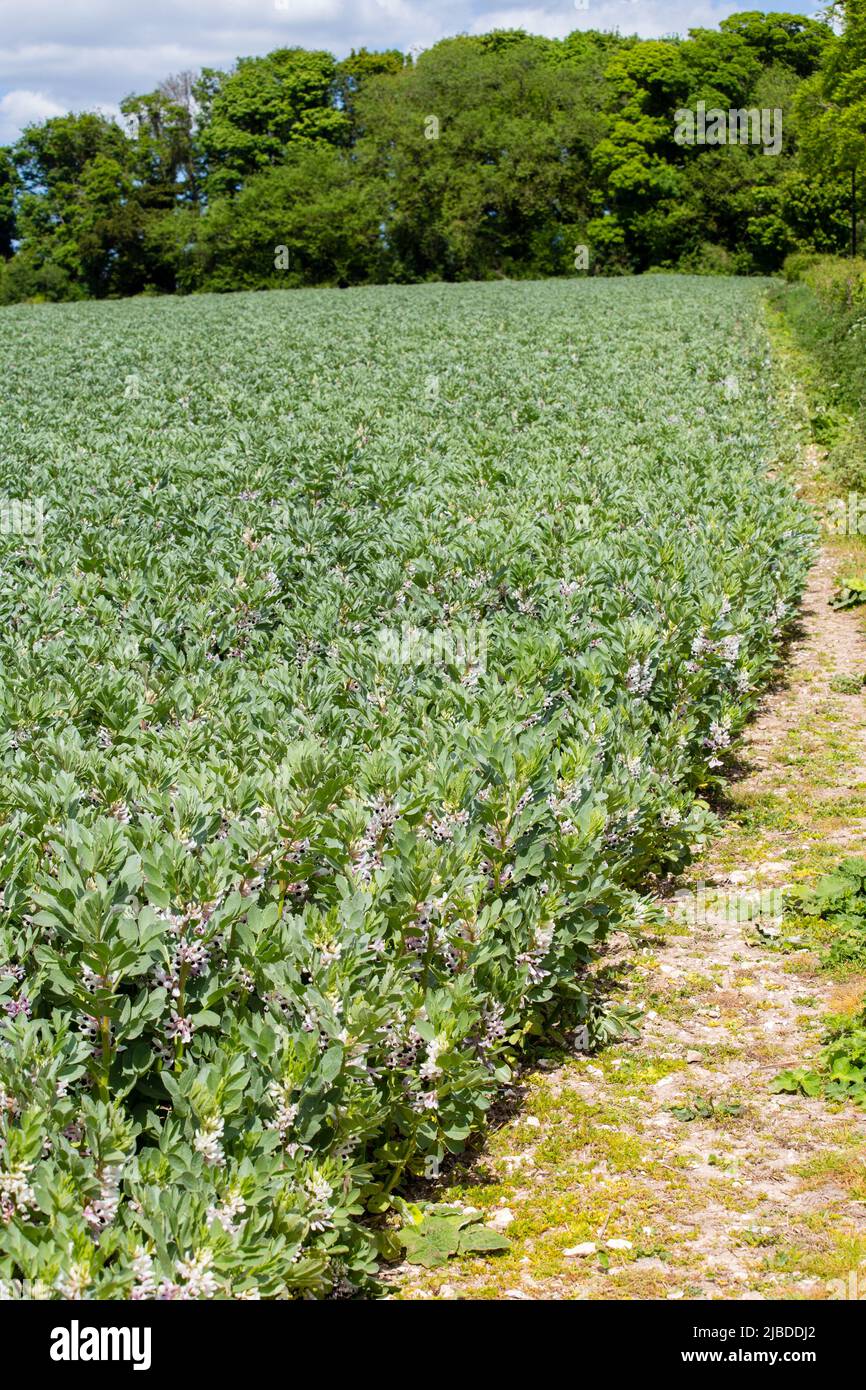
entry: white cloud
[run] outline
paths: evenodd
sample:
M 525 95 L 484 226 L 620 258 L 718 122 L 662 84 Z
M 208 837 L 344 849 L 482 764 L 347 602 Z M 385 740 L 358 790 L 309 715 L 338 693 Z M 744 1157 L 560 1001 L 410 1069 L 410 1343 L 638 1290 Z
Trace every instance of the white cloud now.
M 40 121 L 52 116 L 63 114 L 65 108 L 41 92 L 25 89 L 17 89 L 6 92 L 0 99 L 0 145 L 9 142 L 27 124 Z
M 684 32 L 693 27 L 715 27 L 724 15 L 748 8 L 747 1 L 728 3 L 724 0 L 693 0 L 688 5 L 667 0 L 583 0 L 579 6 L 571 0 L 556 0 L 549 4 L 485 7 L 472 22 L 470 32 L 478 34 L 497 28 L 519 28 L 551 38 L 561 38 L 577 29 L 619 30 L 623 33 L 651 37 Z M 796 10 L 808 8 L 795 5 Z
M 550 38 L 562 38 L 575 29 L 589 26 L 586 22 L 587 10 L 577 13 L 572 7 L 560 5 L 555 7 L 513 7 L 494 9 L 487 11 L 474 20 L 470 32 L 477 34 L 488 32 L 493 29 L 523 29 L 528 32 Z
M 463 32 L 482 33 L 498 27 L 519 27 L 554 38 L 584 28 L 616 29 L 645 36 L 684 31 L 694 25 L 715 25 L 723 15 L 749 7 L 745 0 L 586 0 L 587 9 L 577 9 L 573 0 L 545 0 L 513 5 L 494 0 L 278 0 L 120 0 L 0 0 L 0 143 L 9 141 L 26 122 L 69 110 L 114 108 L 125 95 L 149 90 L 169 73 L 206 66 L 229 66 L 237 56 L 263 54 L 279 46 L 323 47 L 342 57 L 352 48 L 426 47 L 443 37 Z M 787 0 L 785 9 L 813 13 L 814 4 Z

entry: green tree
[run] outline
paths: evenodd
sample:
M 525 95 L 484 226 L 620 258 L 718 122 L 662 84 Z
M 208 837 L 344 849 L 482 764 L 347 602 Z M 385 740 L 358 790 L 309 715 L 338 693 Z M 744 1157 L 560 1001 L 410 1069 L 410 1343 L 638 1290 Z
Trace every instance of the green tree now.
M 683 106 L 689 106 L 702 99 L 710 106 L 720 106 L 726 109 L 737 108 L 745 102 L 754 89 L 762 70 L 762 63 L 744 38 L 735 33 L 694 28 L 690 30 L 688 40 L 681 45 L 680 55 L 687 83 Z
M 825 49 L 820 70 L 804 84 L 798 96 L 797 113 L 804 167 L 822 176 L 828 174 L 850 178 L 851 251 L 853 256 L 857 249 L 857 205 L 859 177 L 866 167 L 866 0 L 840 0 L 831 6 L 832 16 L 843 24 L 842 35 Z
M 349 124 L 348 114 L 335 108 L 333 94 L 338 66 L 330 53 L 295 48 L 278 50 L 262 58 L 241 58 L 231 73 L 206 68 L 194 91 L 201 111 L 199 141 L 206 168 L 206 189 L 208 197 L 237 192 L 251 175 L 284 162 L 290 146 L 299 142 L 341 143 Z
M 93 112 L 52 118 L 41 124 L 27 127 L 14 152 L 21 192 L 17 211 L 23 266 L 48 273 L 51 285 L 79 284 L 89 296 L 131 293 L 140 287 L 141 239 L 142 230 L 140 208 L 134 196 L 130 142 L 115 122 Z
M 15 167 L 11 148 L 0 148 L 0 259 L 6 260 L 12 256 L 15 228 L 15 213 L 14 202 L 15 180 Z
M 490 275 L 562 273 L 572 267 L 574 242 L 581 239 L 590 211 L 590 153 L 602 130 L 601 64 L 598 59 L 568 68 L 551 62 L 552 41 L 510 33 L 446 40 L 421 54 L 416 64 L 392 76 L 370 80 L 358 97 L 358 112 L 363 131 L 356 153 L 361 171 L 380 180 L 389 190 L 385 235 L 401 278 L 483 278 Z
M 779 62 L 803 79 L 817 70 L 824 50 L 832 39 L 832 32 L 825 23 L 802 15 L 779 12 L 766 13 L 752 11 L 734 14 L 722 20 L 719 26 L 720 32 L 742 38 L 754 52 L 764 68 Z
M 357 52 L 353 49 L 348 57 L 337 64 L 333 88 L 334 99 L 337 107 L 347 118 L 344 136 L 346 144 L 354 144 L 359 134 L 357 111 L 357 98 L 362 87 L 373 77 L 393 75 L 400 72 L 406 64 L 405 56 L 397 50 L 373 52 L 361 47 Z
M 151 93 L 131 96 L 121 102 L 121 110 L 129 126 L 132 145 L 132 168 L 143 206 L 161 210 L 171 209 L 178 202 L 198 203 L 199 194 L 199 173 L 194 130 L 194 78 L 189 72 L 168 78 Z
M 197 224 L 197 239 L 186 276 L 207 290 L 282 288 L 300 285 L 363 283 L 388 279 L 387 253 L 380 230 L 385 208 L 384 188 L 371 178 L 359 179 L 355 167 L 342 151 L 322 143 L 295 146 L 284 163 L 253 176 L 236 196 L 216 199 Z M 181 235 L 190 228 L 178 227 Z
M 680 38 L 652 40 L 582 29 L 558 41 L 511 29 L 444 40 L 411 61 L 397 51 L 354 51 L 339 63 L 328 53 L 288 47 L 259 58 L 240 58 L 231 70 L 181 74 L 121 103 L 127 130 L 98 115 L 64 116 L 28 128 L 11 152 L 0 151 L 0 297 L 5 299 L 281 285 L 573 273 L 575 246 L 589 243 L 593 269 L 639 270 L 652 266 L 743 272 L 774 270 L 790 248 L 840 249 L 854 180 L 866 161 L 866 0 L 836 0 L 829 13 L 844 25 L 838 38 L 828 23 L 785 12 L 745 11 Z M 677 143 L 676 112 L 702 101 L 709 108 L 782 110 L 782 153 L 769 157 L 756 145 L 695 146 Z M 274 266 L 278 246 L 285 247 L 289 266 Z
M 746 14 L 733 16 L 717 30 L 693 29 L 686 40 L 643 41 L 615 51 L 607 67 L 609 129 L 593 152 L 597 199 L 603 214 L 590 224 L 589 234 L 599 248 L 638 271 L 650 265 L 725 267 L 743 272 L 772 270 L 798 241 L 790 214 L 795 206 L 801 223 L 802 198 L 789 199 L 785 189 L 796 161 L 796 141 L 791 135 L 795 92 L 833 39 L 829 27 L 799 16 Z M 784 139 L 781 154 L 768 158 L 759 147 L 734 144 L 709 147 L 676 143 L 674 136 L 676 110 L 694 110 L 698 101 L 723 110 L 751 108 L 782 110 Z
M 608 118 L 607 133 L 593 149 L 594 200 L 601 214 L 592 220 L 587 231 L 595 247 L 608 262 L 624 260 L 630 266 L 641 269 L 670 257 L 677 259 L 693 234 L 690 217 L 684 217 L 684 182 L 675 160 L 673 114 L 689 84 L 678 40 L 660 40 L 641 43 L 615 51 L 605 71 Z

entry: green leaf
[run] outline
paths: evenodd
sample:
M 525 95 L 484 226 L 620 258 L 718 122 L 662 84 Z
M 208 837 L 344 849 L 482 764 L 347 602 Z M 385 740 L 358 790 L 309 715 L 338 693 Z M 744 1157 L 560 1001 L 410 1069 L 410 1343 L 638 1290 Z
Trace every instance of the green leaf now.
M 462 1231 L 460 1235 L 460 1249 L 461 1253 L 473 1252 L 478 1253 L 490 1253 L 510 1249 L 510 1242 L 501 1234 L 485 1226 L 473 1224 Z

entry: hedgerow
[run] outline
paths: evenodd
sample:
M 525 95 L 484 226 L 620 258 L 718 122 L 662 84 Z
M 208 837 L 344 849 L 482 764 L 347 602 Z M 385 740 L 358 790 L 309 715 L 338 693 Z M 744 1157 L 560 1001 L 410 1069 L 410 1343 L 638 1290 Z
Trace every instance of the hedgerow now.
M 781 311 L 807 363 L 806 380 L 810 405 L 810 427 L 814 438 L 826 455 L 823 471 L 826 481 L 836 493 L 862 492 L 866 486 L 863 463 L 866 434 L 866 360 L 862 345 L 866 296 L 866 260 L 802 255 L 790 258 L 786 276 L 792 283 L 775 287 L 772 300 Z
M 0 1280 L 28 1280 L 31 1296 L 109 1298 L 275 1297 L 365 1291 L 376 1274 L 382 1215 L 403 1183 L 430 1173 L 476 1131 L 525 1041 L 557 1017 L 594 1034 L 608 1027 L 586 973 L 605 936 L 649 910 L 638 890 L 650 870 L 678 867 L 709 825 L 704 799 L 765 682 L 804 580 L 812 526 L 784 480 L 767 469 L 777 440 L 754 284 L 660 277 L 639 281 L 415 287 L 2 310 L 2 487 L 13 519 L 44 498 L 41 535 L 4 526 L 0 581 L 2 681 L 0 1024 Z

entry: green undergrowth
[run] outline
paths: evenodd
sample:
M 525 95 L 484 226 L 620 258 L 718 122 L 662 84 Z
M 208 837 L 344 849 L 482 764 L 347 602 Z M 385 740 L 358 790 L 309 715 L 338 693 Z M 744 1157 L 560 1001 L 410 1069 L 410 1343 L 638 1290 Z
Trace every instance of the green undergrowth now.
M 814 887 L 794 889 L 788 897 L 792 911 L 786 921 L 788 945 L 805 940 L 816 949 L 822 968 L 842 978 L 866 970 L 866 858 L 852 857 L 841 862 L 833 872 L 822 877 Z M 817 1068 L 803 1066 L 782 1071 L 770 1086 L 774 1091 L 819 1096 L 831 1101 L 852 1101 L 866 1107 L 866 1007 L 851 1014 L 832 1014 L 826 1021 L 825 1040 Z
M 810 438 L 827 453 L 827 490 L 852 488 L 866 493 L 866 353 L 864 349 L 864 328 L 866 324 L 866 260 L 852 261 L 827 257 L 807 267 L 794 283 L 776 286 L 770 293 L 770 304 L 782 313 L 794 340 L 805 357 L 800 376 L 810 403 Z

